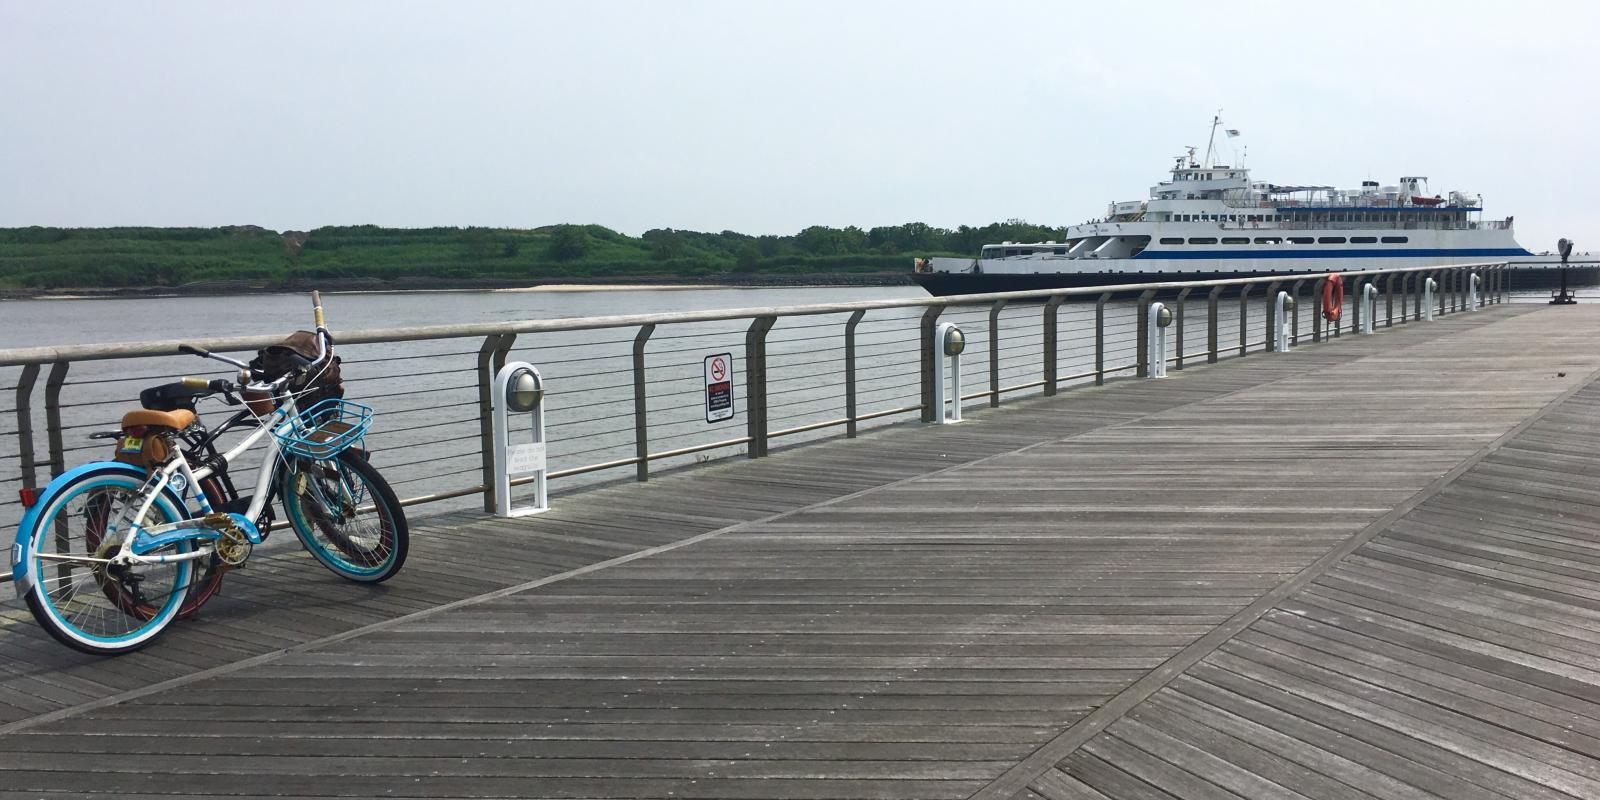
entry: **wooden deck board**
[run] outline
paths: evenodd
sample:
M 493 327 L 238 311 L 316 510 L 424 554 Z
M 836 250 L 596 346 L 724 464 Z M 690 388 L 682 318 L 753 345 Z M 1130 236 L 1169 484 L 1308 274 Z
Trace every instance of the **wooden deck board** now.
M 1 625 L 0 708 L 18 732 L 0 737 L 0 772 L 9 791 L 210 796 L 245 788 L 262 796 L 822 797 L 1211 798 L 1568 798 L 1600 795 L 1600 529 L 1600 494 L 1583 480 L 1600 474 L 1600 384 L 1584 387 L 1600 358 L 1582 345 L 1600 332 L 1600 313 L 1503 307 L 1291 352 L 974 411 L 960 427 L 899 426 L 832 441 L 558 497 L 549 515 L 510 522 L 459 514 L 419 521 L 409 568 L 380 590 L 341 583 L 277 537 L 206 613 L 145 653 L 105 662 L 59 651 L 12 608 Z M 505 591 L 579 567 L 558 582 Z

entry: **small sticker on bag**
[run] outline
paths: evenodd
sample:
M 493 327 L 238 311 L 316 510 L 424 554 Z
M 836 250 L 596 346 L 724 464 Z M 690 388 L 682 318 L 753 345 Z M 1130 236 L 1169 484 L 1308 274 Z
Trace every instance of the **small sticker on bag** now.
M 132 455 L 137 455 L 142 454 L 144 447 L 144 437 L 130 436 L 125 436 L 120 442 L 118 448 L 118 453 Z

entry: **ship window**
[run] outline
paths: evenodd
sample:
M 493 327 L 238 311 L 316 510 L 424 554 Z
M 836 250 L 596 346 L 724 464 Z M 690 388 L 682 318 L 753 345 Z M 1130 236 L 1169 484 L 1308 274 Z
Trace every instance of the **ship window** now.
M 1004 254 L 1006 256 L 1014 256 L 1018 254 L 1018 250 L 1014 249 L 1007 249 Z
M 1249 244 L 1249 239 L 1244 237 L 1231 237 L 1221 239 L 1221 244 L 1230 245 Z
M 1314 243 L 1314 239 L 1310 237 L 1289 237 L 1289 242 L 1296 244 L 1310 244 Z
M 1066 255 L 1067 251 L 1067 248 L 1053 248 L 1053 255 Z
M 1350 241 L 1354 244 L 1369 244 L 1377 242 L 1377 238 L 1368 236 L 1369 237 L 1351 237 Z
M 1180 245 L 1184 244 L 1184 239 L 1180 237 L 1165 237 L 1160 239 L 1160 244 L 1165 245 Z
M 1256 244 L 1281 244 L 1283 240 L 1278 237 L 1258 237 L 1254 240 Z
M 1213 245 L 1218 243 L 1216 238 L 1189 238 L 1189 244 L 1194 245 Z
M 1318 243 L 1325 244 L 1342 244 L 1346 242 L 1345 237 L 1327 236 L 1318 238 Z
M 1386 236 L 1381 238 L 1383 243 L 1406 243 L 1410 240 L 1405 236 Z

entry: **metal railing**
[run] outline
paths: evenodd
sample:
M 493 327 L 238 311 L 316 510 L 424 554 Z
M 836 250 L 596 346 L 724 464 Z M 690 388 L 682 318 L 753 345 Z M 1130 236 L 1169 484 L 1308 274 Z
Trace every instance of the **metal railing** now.
M 934 420 L 932 335 L 939 321 L 956 322 L 968 337 L 967 371 L 983 387 L 962 396 L 997 406 L 1008 396 L 1058 393 L 1062 388 L 1146 373 L 1147 309 L 1159 293 L 1174 313 L 1168 362 L 1173 369 L 1274 349 L 1274 298 L 1281 289 L 1296 297 L 1289 342 L 1316 341 L 1360 329 L 1358 298 L 1366 284 L 1379 286 L 1382 328 L 1422 318 L 1423 283 L 1433 278 L 1439 313 L 1466 309 L 1469 274 L 1480 275 L 1480 306 L 1506 298 L 1505 263 L 1343 273 L 1348 301 L 1342 319 L 1327 324 L 1318 310 L 1328 274 L 1290 274 L 1231 280 L 1161 283 L 780 307 L 340 331 L 335 333 L 349 395 L 377 406 L 380 424 L 369 436 L 369 452 L 408 506 L 483 494 L 485 510 L 493 508 L 493 451 L 489 409 L 491 377 L 509 359 L 535 363 L 546 378 L 550 480 L 598 480 L 631 468 L 635 480 L 648 480 L 654 470 L 740 449 L 751 459 L 766 456 L 773 440 L 856 434 L 864 428 L 911 417 Z M 89 432 L 113 427 L 139 389 L 211 363 L 177 355 L 176 340 L 0 350 L 0 422 L 9 416 L 15 427 L 0 430 L 0 526 L 10 528 L 21 514 L 18 489 L 37 487 L 75 462 L 101 457 L 106 444 L 82 439 Z M 707 424 L 701 403 L 703 359 L 724 352 L 734 355 L 737 414 L 729 423 Z M 246 336 L 184 342 L 220 352 L 248 352 L 276 343 L 279 337 Z

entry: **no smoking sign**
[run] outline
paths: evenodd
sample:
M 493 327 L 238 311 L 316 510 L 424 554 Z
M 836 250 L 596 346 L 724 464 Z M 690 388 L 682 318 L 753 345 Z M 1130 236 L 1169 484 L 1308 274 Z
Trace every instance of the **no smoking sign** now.
M 731 352 L 705 357 L 704 364 L 705 396 L 706 419 L 709 424 L 730 419 L 734 416 L 734 401 L 732 375 L 733 364 Z

